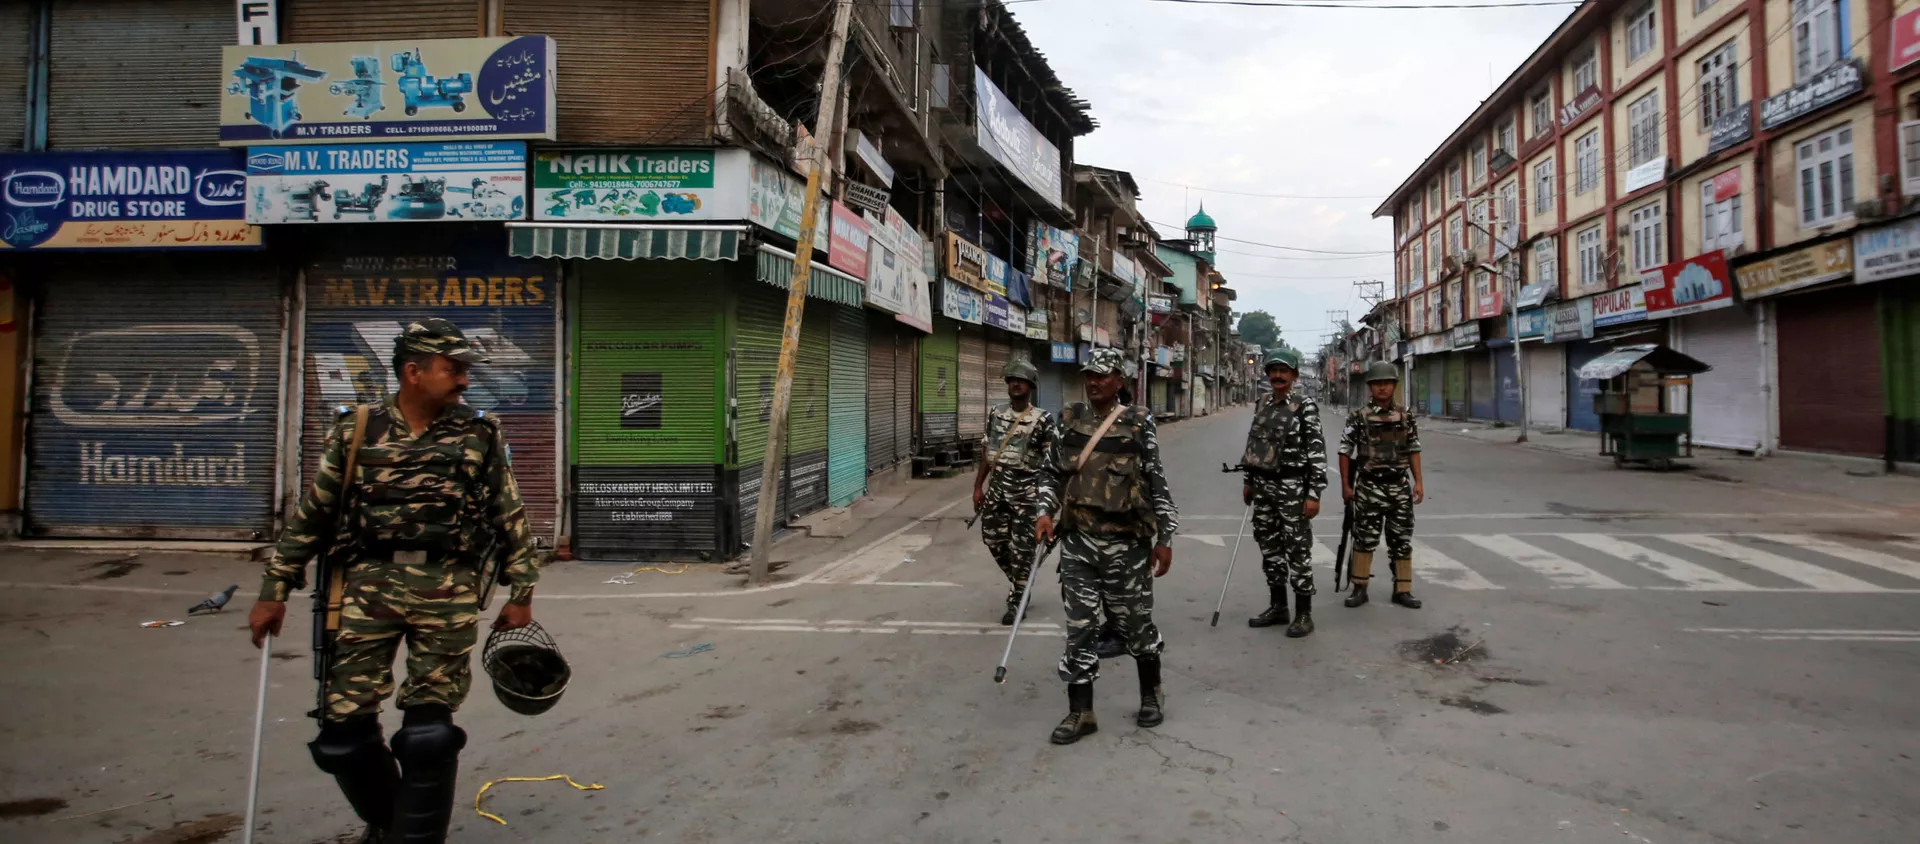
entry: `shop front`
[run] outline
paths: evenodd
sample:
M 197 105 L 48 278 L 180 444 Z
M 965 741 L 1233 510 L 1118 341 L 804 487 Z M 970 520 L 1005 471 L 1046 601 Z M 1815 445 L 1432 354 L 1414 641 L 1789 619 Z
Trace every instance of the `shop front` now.
M 1880 296 L 1881 363 L 1886 407 L 1885 461 L 1920 461 L 1920 286 L 1913 282 L 1920 274 L 1920 218 L 1910 218 L 1858 233 L 1853 240 L 1857 282 L 1874 288 Z
M 1878 289 L 1854 283 L 1854 253 L 1851 239 L 1834 239 L 1783 250 L 1744 262 L 1733 270 L 1741 298 L 1748 302 L 1763 300 L 1774 320 L 1773 339 L 1777 349 L 1796 351 L 1777 354 L 1777 437 L 1781 449 L 1878 456 L 1886 447 L 1885 388 L 1882 378 Z
M 1712 368 L 1691 377 L 1692 437 L 1696 444 L 1753 452 L 1764 449 L 1767 417 L 1764 354 L 1761 336 L 1764 326 L 1757 318 L 1764 306 L 1741 306 L 1736 303 L 1732 276 L 1722 252 L 1716 250 L 1662 267 L 1657 273 L 1648 273 L 1642 283 L 1648 319 L 1670 321 L 1668 344 Z

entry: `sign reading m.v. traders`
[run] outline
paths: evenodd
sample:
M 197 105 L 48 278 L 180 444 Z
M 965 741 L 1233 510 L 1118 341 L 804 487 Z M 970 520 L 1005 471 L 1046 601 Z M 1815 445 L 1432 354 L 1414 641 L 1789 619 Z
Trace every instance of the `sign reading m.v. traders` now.
M 1769 130 L 1842 100 L 1863 90 L 1867 73 L 1856 58 L 1832 66 L 1816 75 L 1803 84 L 1770 97 L 1761 103 L 1760 128 Z
M 203 151 L 80 153 L 0 155 L 0 250 L 212 248 L 255 248 L 261 245 L 260 230 L 244 221 L 245 175 L 241 153 L 230 150 Z

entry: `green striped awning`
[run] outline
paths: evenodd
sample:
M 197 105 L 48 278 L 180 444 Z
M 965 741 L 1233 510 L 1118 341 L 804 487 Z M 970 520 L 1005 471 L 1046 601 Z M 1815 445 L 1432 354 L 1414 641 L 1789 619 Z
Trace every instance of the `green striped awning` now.
M 509 255 L 528 258 L 737 260 L 744 227 L 726 228 L 660 227 L 583 227 L 529 225 L 510 227 Z
M 818 261 L 813 261 L 810 268 L 807 295 L 811 298 L 820 299 L 858 308 L 865 304 L 865 284 L 859 280 L 829 267 Z M 790 253 L 763 244 L 759 248 L 756 258 L 757 279 L 782 289 L 790 289 L 795 259 Z

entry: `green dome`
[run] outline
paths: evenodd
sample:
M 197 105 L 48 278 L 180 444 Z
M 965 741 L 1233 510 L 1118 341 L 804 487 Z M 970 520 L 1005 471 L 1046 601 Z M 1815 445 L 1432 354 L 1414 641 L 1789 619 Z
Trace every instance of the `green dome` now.
M 1187 222 L 1186 228 L 1190 230 L 1202 229 L 1207 230 L 1213 230 L 1217 229 L 1214 219 L 1204 211 L 1204 203 L 1202 203 L 1199 210 Z

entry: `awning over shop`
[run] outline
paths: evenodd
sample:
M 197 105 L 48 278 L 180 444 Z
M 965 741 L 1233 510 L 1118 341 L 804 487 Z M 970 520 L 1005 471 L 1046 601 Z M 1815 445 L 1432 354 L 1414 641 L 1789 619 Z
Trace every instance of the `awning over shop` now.
M 864 306 L 865 286 L 861 281 L 827 266 L 823 262 L 815 261 L 811 264 L 807 293 L 809 297 L 833 302 L 857 308 Z M 795 257 L 792 252 L 761 243 L 756 254 L 756 278 L 781 289 L 790 289 Z
M 747 230 L 745 225 L 703 227 L 602 224 L 510 224 L 509 254 L 516 257 L 627 260 L 654 259 L 737 260 L 739 246 Z
M 1576 373 L 1581 380 L 1607 380 L 1621 375 L 1643 360 L 1658 374 L 1697 374 L 1711 370 L 1711 366 L 1665 346 L 1654 344 L 1637 344 L 1617 347 L 1586 363 Z

